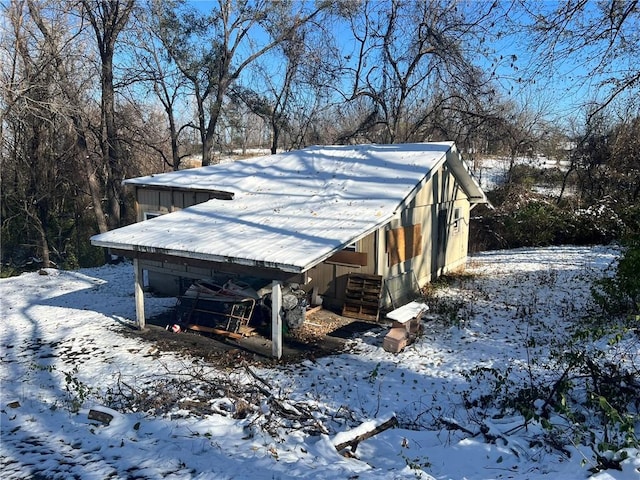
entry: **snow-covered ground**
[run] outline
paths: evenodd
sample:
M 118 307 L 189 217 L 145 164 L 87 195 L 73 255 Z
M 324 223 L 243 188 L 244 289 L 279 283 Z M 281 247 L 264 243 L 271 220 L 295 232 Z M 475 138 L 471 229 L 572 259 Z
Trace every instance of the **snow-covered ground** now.
M 490 191 L 505 183 L 511 162 L 511 159 L 504 157 L 486 157 L 477 159 L 473 162 L 469 162 L 472 171 L 484 191 Z M 557 168 L 564 172 L 569 168 L 569 162 L 565 160 L 558 160 L 552 159 L 542 156 L 537 156 L 533 158 L 527 157 L 518 157 L 512 162 L 516 165 L 527 165 L 539 169 L 550 169 Z M 534 185 L 534 190 L 539 193 L 552 196 L 559 194 L 560 186 L 549 187 L 542 185 Z
M 399 355 L 382 350 L 383 331 L 369 332 L 351 340 L 348 353 L 286 365 L 252 364 L 251 373 L 241 365 L 231 369 L 162 350 L 136 336 L 123 334 L 135 319 L 132 268 L 128 264 L 69 272 L 48 270 L 48 275 L 33 273 L 0 281 L 2 328 L 0 335 L 1 425 L 0 476 L 4 479 L 104 479 L 108 478 L 229 479 L 402 479 L 406 478 L 465 479 L 521 478 L 535 480 L 588 478 L 592 452 L 586 447 L 570 445 L 564 453 L 534 441 L 541 427 L 517 428 L 523 420 L 517 416 L 479 419 L 467 403 L 489 386 L 475 383 L 468 373 L 479 366 L 515 372 L 540 368 L 552 342 L 564 335 L 567 320 L 580 314 L 589 298 L 589 284 L 615 257 L 615 250 L 603 247 L 558 247 L 481 253 L 470 258 L 468 273 L 460 283 L 437 292 L 459 306 L 444 316 L 431 315 L 424 322 L 425 334 Z M 133 392 L 149 398 L 171 379 L 188 388 L 168 411 L 111 409 L 104 405 Z M 367 429 L 395 413 L 401 425 L 359 443 L 354 458 L 344 458 L 333 446 L 361 424 Z M 603 471 L 590 477 L 599 480 L 640 479 L 640 458 L 635 450 L 618 470 Z M 257 383 L 255 399 L 266 390 L 274 394 L 255 409 L 249 407 L 228 388 L 233 384 L 250 386 Z M 173 299 L 146 298 L 147 315 L 159 314 L 173 304 Z M 90 409 L 114 416 L 108 425 L 89 418 Z M 220 391 L 204 409 L 196 408 L 214 384 Z M 494 443 L 478 432 L 481 423 L 493 433 Z M 532 374 L 543 377 L 549 373 L 535 370 Z M 292 418 L 273 408 L 278 404 Z M 306 412 L 306 422 L 294 420 Z M 532 354 L 542 361 L 531 365 Z

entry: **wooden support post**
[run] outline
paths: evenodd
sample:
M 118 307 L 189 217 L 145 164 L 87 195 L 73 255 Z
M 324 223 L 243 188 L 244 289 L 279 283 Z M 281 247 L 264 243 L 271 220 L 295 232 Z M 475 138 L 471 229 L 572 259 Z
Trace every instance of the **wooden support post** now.
M 138 327 L 142 331 L 145 327 L 145 314 L 144 303 L 143 280 L 143 270 L 138 259 L 134 257 L 133 261 L 134 273 L 134 291 L 136 311 L 136 316 Z
M 373 273 L 377 275 L 384 275 L 384 269 L 386 265 L 386 236 L 383 229 L 378 229 L 375 234 L 374 240 L 375 246 L 374 264 L 374 269 Z
M 282 297 L 281 282 L 274 280 L 272 284 L 272 353 L 273 357 L 280 359 L 282 355 Z

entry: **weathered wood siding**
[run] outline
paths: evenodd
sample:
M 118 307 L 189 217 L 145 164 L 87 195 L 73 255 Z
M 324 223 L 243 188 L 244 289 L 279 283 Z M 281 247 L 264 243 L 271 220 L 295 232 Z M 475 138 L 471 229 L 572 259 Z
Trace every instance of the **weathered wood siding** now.
M 344 293 L 348 274 L 353 273 L 361 273 L 372 274 L 376 273 L 377 262 L 376 255 L 376 234 L 373 233 L 356 242 L 356 252 L 362 252 L 367 254 L 367 266 L 343 264 L 330 261 L 326 261 L 321 263 L 309 270 L 310 283 L 306 288 L 310 289 L 317 288 L 319 294 L 323 296 L 323 306 L 330 308 L 337 308 L 341 306 L 344 300 Z
M 389 305 L 406 300 L 405 294 L 409 294 L 438 276 L 464 265 L 467 255 L 470 204 L 466 196 L 445 164 L 431 176 L 429 180 L 417 193 L 414 199 L 387 227 L 384 235 L 380 235 L 380 248 L 384 254 L 381 271 L 387 285 L 383 297 L 385 305 Z M 406 233 L 401 237 L 408 241 L 415 241 L 419 238 L 421 245 L 396 245 L 398 233 L 403 230 L 412 234 Z M 398 252 L 398 247 L 404 251 Z
M 214 197 L 208 192 L 204 192 L 175 189 L 155 189 L 151 187 L 135 187 L 137 221 L 144 221 L 146 214 L 160 215 L 172 212 L 207 201 Z M 185 265 L 165 264 L 160 261 L 141 260 L 140 265 L 147 273 L 147 285 L 152 288 L 155 292 L 166 295 L 175 296 L 180 295 L 188 286 L 192 279 L 205 278 L 211 278 L 214 274 L 213 270 Z
M 151 187 L 136 187 L 137 211 L 137 221 L 143 221 L 145 218 L 145 214 L 165 214 L 207 201 L 214 197 L 212 193 L 175 189 L 155 189 Z

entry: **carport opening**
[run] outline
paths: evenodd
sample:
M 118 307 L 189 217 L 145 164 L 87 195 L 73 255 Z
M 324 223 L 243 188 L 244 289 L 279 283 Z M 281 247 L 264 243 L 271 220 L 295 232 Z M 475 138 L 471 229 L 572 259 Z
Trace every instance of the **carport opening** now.
M 245 277 L 239 278 L 222 274 L 207 280 L 191 280 L 172 308 L 161 314 L 147 319 L 146 326 L 150 332 L 141 334 L 154 337 L 158 341 L 176 345 L 192 344 L 196 355 L 208 356 L 212 352 L 222 352 L 230 347 L 237 348 L 266 357 L 272 357 L 272 324 L 271 283 L 259 278 Z M 381 324 L 342 316 L 339 312 L 326 309 L 313 303 L 318 297 L 297 283 L 282 285 L 282 356 L 285 361 L 328 355 L 344 351 L 348 339 L 359 333 L 383 328 Z M 193 337 L 200 337 L 196 344 Z

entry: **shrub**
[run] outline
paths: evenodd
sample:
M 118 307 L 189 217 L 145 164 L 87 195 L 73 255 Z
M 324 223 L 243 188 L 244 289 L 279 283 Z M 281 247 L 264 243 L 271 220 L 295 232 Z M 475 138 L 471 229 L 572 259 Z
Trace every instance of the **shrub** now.
M 522 164 L 516 164 L 511 169 L 509 173 L 509 178 L 511 183 L 530 187 L 534 185 L 551 186 L 561 185 L 564 177 L 564 173 L 561 169 L 556 167 L 552 168 L 539 168 L 532 165 Z
M 636 323 L 640 318 L 640 274 L 640 236 L 635 236 L 627 241 L 622 254 L 614 268 L 614 275 L 609 278 L 604 278 L 595 283 L 592 292 L 594 298 L 601 311 L 601 316 L 626 316 Z
M 601 199 L 595 204 L 582 208 L 577 208 L 569 202 L 558 203 L 542 195 L 532 192 L 521 186 L 498 189 L 490 193 L 489 197 L 495 209 L 476 209 L 477 214 L 472 219 L 470 250 L 475 251 L 491 249 L 572 244 L 578 245 L 607 244 L 639 231 L 640 227 L 640 207 L 619 205 L 617 201 L 609 197 Z

